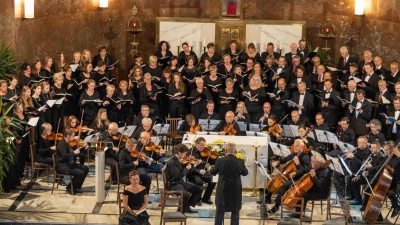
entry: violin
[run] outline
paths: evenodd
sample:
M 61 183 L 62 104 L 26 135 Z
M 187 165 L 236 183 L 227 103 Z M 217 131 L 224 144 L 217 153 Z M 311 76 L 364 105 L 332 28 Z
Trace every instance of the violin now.
M 280 135 L 281 131 L 281 130 L 278 124 L 277 123 L 273 123 L 275 124 L 273 125 L 268 128 L 268 132 L 277 138 L 277 140 L 283 140 L 283 137 Z
M 131 152 L 130 151 L 130 155 L 133 159 L 137 159 L 139 161 L 144 161 L 148 158 L 144 152 L 140 152 L 136 149 L 134 150 Z
M 197 159 L 192 155 L 190 156 L 185 156 L 180 160 L 181 162 L 181 164 L 186 165 L 189 163 L 193 165 L 196 163 Z
M 112 135 L 112 140 L 115 141 L 119 141 L 121 139 L 122 142 L 126 143 L 127 139 L 129 139 L 129 136 L 125 135 L 123 135 L 119 132 L 115 133 L 117 134 Z
M 84 146 L 84 141 L 81 139 L 80 138 L 82 130 L 81 128 L 80 130 L 80 125 L 77 125 L 74 129 L 75 133 L 76 131 L 77 130 L 78 132 L 78 138 L 76 140 L 70 141 L 68 142 L 69 146 L 74 147 L 72 148 L 77 147 L 79 147 L 80 148 Z M 82 112 L 81 123 L 82 125 L 83 120 L 83 116 L 84 110 Z M 75 129 L 76 127 L 77 129 Z
M 51 132 L 49 136 L 48 134 L 46 137 L 46 140 L 51 141 L 58 140 L 56 141 L 61 141 L 63 137 L 63 134 L 59 133 L 57 133 Z
M 303 152 L 307 154 L 310 152 L 312 152 L 310 151 L 314 148 L 312 146 L 308 147 L 304 144 L 303 148 Z M 309 133 L 313 131 L 314 129 L 314 125 L 310 125 L 310 127 L 307 131 L 303 138 L 307 137 Z M 293 143 L 290 149 L 290 152 L 293 153 L 294 151 L 294 145 Z
M 299 198 L 301 197 L 313 187 L 314 183 L 314 182 L 309 172 L 308 174 L 305 174 L 295 183 L 293 187 L 288 190 L 284 195 L 286 197 L 295 197 Z M 299 199 L 286 199 L 283 201 L 283 205 L 286 205 L 290 210 L 294 207 L 293 205 L 297 204 L 298 200 Z M 314 170 L 318 170 L 319 168 L 323 168 L 328 167 L 332 160 L 328 160 L 324 163 L 320 164 L 320 166 L 315 167 Z
M 196 124 L 192 127 L 190 127 L 189 132 L 194 133 L 199 132 L 197 131 L 201 131 L 201 127 L 200 124 L 196 123 L 198 124 Z
M 230 124 L 225 126 L 223 130 L 225 133 L 225 135 L 232 136 L 237 134 L 237 130 L 234 128 L 234 124 L 237 122 L 235 120 L 235 122 Z
M 156 145 L 151 141 L 145 146 L 145 150 L 148 151 L 152 151 L 156 153 L 160 153 L 160 152 L 162 148 L 162 146 L 160 145 Z
M 218 152 L 216 151 L 212 151 L 207 147 L 206 146 L 203 150 L 203 151 L 200 152 L 201 157 L 209 157 L 209 158 L 214 160 L 218 158 Z

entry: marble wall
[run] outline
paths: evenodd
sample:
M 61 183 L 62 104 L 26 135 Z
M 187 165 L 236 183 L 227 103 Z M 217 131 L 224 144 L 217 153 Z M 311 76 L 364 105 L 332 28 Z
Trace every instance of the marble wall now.
M 107 44 L 116 58 L 121 60 L 119 67 L 123 69 L 132 62 L 129 54 L 131 47 L 129 43 L 133 40 L 133 35 L 125 31 L 127 22 L 131 15 L 131 9 L 135 4 L 138 8 L 138 14 L 146 31 L 137 36 L 139 43 L 139 50 L 145 54 L 146 58 L 156 50 L 156 17 L 185 17 L 209 19 L 218 19 L 221 11 L 221 0 L 109 0 L 109 9 L 100 9 L 92 5 L 94 0 L 35 0 L 35 19 L 22 20 L 14 18 L 14 0 L 0 0 L 0 41 L 15 49 L 16 57 L 19 62 L 27 61 L 31 62 L 36 58 L 43 58 L 48 55 L 52 56 L 58 51 L 64 51 L 70 60 L 73 52 L 89 49 L 93 54 L 97 52 L 96 47 L 101 44 Z M 331 50 L 331 56 L 337 60 L 340 46 L 347 45 L 352 55 L 361 60 L 363 50 L 371 50 L 373 54 L 382 56 L 386 67 L 389 61 L 400 59 L 400 43 L 395 38 L 399 36 L 400 16 L 398 0 L 366 0 L 365 16 L 354 16 L 354 0 L 286 0 L 277 2 L 276 0 L 244 0 L 243 5 L 243 19 L 260 20 L 277 20 L 306 21 L 307 25 L 306 36 L 307 40 L 313 47 L 325 45 L 325 41 L 316 36 L 320 24 L 324 22 L 326 13 L 331 12 L 331 21 L 336 27 L 337 37 L 327 42 Z

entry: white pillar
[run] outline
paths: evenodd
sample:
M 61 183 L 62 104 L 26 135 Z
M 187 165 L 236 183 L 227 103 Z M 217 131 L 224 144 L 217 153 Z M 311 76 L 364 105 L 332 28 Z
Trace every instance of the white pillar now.
M 103 151 L 96 151 L 95 156 L 96 154 L 95 161 L 95 172 L 96 176 L 95 187 L 95 191 L 96 203 L 99 204 L 103 203 L 105 199 L 105 152 Z

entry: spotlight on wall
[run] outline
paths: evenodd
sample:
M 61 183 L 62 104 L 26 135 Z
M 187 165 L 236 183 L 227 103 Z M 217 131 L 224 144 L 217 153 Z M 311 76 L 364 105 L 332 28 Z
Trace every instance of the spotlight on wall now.
M 99 7 L 102 8 L 108 8 L 108 0 L 100 0 L 99 3 Z
M 364 15 L 365 0 L 355 0 L 355 10 L 354 14 L 357 15 Z
M 26 19 L 30 19 L 34 18 L 34 0 L 14 0 L 14 8 L 15 18 L 20 19 L 18 18 Z

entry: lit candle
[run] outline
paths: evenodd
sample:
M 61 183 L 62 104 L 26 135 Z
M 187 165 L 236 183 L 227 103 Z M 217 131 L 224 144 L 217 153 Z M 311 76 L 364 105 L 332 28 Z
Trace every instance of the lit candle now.
M 180 38 L 178 38 L 178 39 L 177 43 L 178 41 L 177 46 L 180 46 Z
M 190 42 L 190 46 L 193 46 L 193 39 L 191 39 Z
M 136 28 L 137 26 L 136 22 L 133 22 L 132 24 L 133 28 Z
M 279 49 L 283 49 L 282 42 L 280 41 L 279 45 Z
M 203 47 L 206 47 L 206 39 L 203 39 Z

